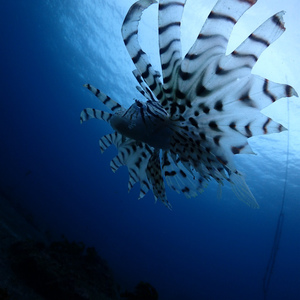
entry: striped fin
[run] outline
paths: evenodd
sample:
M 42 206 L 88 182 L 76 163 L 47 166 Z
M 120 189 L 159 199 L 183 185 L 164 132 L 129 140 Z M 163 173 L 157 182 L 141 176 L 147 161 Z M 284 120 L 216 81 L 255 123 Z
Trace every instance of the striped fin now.
M 165 151 L 162 157 L 162 171 L 169 187 L 176 191 L 178 193 L 182 193 L 188 198 L 195 197 L 199 194 L 196 192 L 202 193 L 204 187 L 203 183 L 203 179 L 197 172 L 193 173 L 190 169 L 185 167 L 181 161 L 178 161 L 176 164 L 167 151 Z
M 249 68 L 250 71 L 257 61 L 262 52 L 272 43 L 280 37 L 285 30 L 283 19 L 284 12 L 281 11 L 270 18 L 266 21 L 253 32 L 238 48 L 229 55 L 225 57 L 220 61 L 219 70 L 220 73 L 227 73 L 234 69 L 239 69 L 245 67 Z
M 110 113 L 99 110 L 92 108 L 87 108 L 83 110 L 80 115 L 80 123 L 84 123 L 83 122 L 94 118 L 95 119 L 103 120 L 107 122 L 109 122 L 109 121 L 112 116 Z
M 118 152 L 117 156 L 113 158 L 110 164 L 112 171 L 115 172 L 122 166 L 127 166 L 129 174 L 128 189 L 129 193 L 135 183 L 140 182 L 140 188 L 139 199 L 143 197 L 148 192 L 150 188 L 150 184 L 147 177 L 146 170 L 149 159 L 152 153 L 152 149 L 144 143 L 138 142 L 132 139 L 123 137 L 123 136 L 117 133 L 112 134 L 107 136 L 102 137 L 102 144 L 104 140 L 106 145 L 102 148 L 105 150 L 109 145 L 108 144 L 113 144 L 117 147 Z
M 129 192 L 135 183 L 139 181 L 140 183 L 140 190 L 139 199 L 144 197 L 144 195 L 149 191 L 150 185 L 146 173 L 146 168 L 150 157 L 152 152 L 146 145 L 142 143 L 138 143 L 137 147 L 132 147 L 131 150 L 133 154 L 126 160 L 126 164 L 128 168 L 129 173 L 128 192 Z
M 168 202 L 165 189 L 165 186 L 161 170 L 160 162 L 159 151 L 154 151 L 151 156 L 148 163 L 146 171 L 147 177 L 149 181 L 151 184 L 153 193 L 156 201 L 158 200 L 162 201 L 170 210 L 172 205 Z
M 286 128 L 262 114 L 259 111 L 277 99 L 282 97 L 295 95 L 294 89 L 287 85 L 274 83 L 260 77 L 251 75 L 251 79 L 247 77 L 240 79 L 239 84 L 232 83 L 212 93 L 209 97 L 205 97 L 197 102 L 193 102 L 191 109 L 185 112 L 184 118 L 190 121 L 186 134 L 195 141 L 195 146 L 191 146 L 191 150 L 185 149 L 185 152 L 190 152 L 190 159 L 195 161 L 200 160 L 207 170 L 196 169 L 204 177 L 208 175 L 216 179 L 216 181 L 218 177 L 228 179 L 208 169 L 212 167 L 221 172 L 223 167 L 228 168 L 233 173 L 236 171 L 233 160 L 233 155 L 243 153 L 251 154 L 253 152 L 247 141 L 249 137 L 257 135 L 280 132 Z M 173 145 L 176 152 L 181 153 L 183 150 L 179 148 L 179 144 L 185 144 L 186 142 L 181 140 L 177 137 L 178 141 Z M 194 115 L 198 115 L 197 119 Z M 195 147 L 197 151 L 193 150 Z
M 136 89 L 148 100 L 152 99 L 150 97 L 149 99 L 149 95 L 144 91 L 145 90 L 140 87 L 140 86 L 136 86 Z
M 122 135 L 115 131 L 116 132 L 114 132 L 110 134 L 105 135 L 99 140 L 99 144 L 101 152 L 102 154 L 110 145 L 114 144 L 117 148 L 121 143 L 122 139 Z
M 146 172 L 148 161 L 152 153 L 152 151 L 150 147 L 143 143 L 137 142 L 131 139 L 123 137 L 120 133 L 114 132 L 115 133 L 108 134 L 102 137 L 99 141 L 100 148 L 102 153 L 112 144 L 117 148 L 118 154 L 111 160 L 110 165 L 113 172 L 115 172 L 122 166 L 127 166 L 129 174 L 128 189 L 129 193 L 135 183 L 140 182 L 140 188 L 139 199 L 144 197 L 150 188 L 150 184 L 147 177 Z
M 277 123 L 262 115 L 259 111 L 280 98 L 285 97 L 297 96 L 296 91 L 290 86 L 273 82 L 255 75 L 251 75 L 250 72 L 254 64 L 263 50 L 281 35 L 284 30 L 283 19 L 282 20 L 283 12 L 280 12 L 269 19 L 264 23 L 243 43 L 231 55 L 227 56 L 213 57 L 213 59 L 202 74 L 198 83 L 193 82 L 194 88 L 191 88 L 187 91 L 178 91 L 179 94 L 187 92 L 186 98 L 191 99 L 195 104 L 192 110 L 183 111 L 182 115 L 187 119 L 193 118 L 198 126 L 197 119 L 201 117 L 201 123 L 207 126 L 207 133 L 216 131 L 223 126 L 227 127 L 230 126 L 247 137 L 260 134 L 279 132 L 285 128 Z M 250 150 L 245 141 L 239 143 L 240 146 L 234 145 L 234 149 L 238 148 Z M 180 76 L 179 82 L 179 86 L 184 87 Z M 207 59 L 208 61 L 209 51 L 207 51 Z M 199 116 L 194 118 L 193 114 Z M 214 128 L 210 128 L 209 124 Z
M 177 101 L 185 103 L 184 99 L 193 99 L 190 98 L 207 92 L 209 88 L 205 86 L 205 82 L 211 79 L 216 72 L 218 72 L 217 63 L 220 58 L 225 55 L 230 35 L 235 24 L 248 8 L 255 4 L 256 0 L 219 0 L 209 15 L 198 36 L 194 44 L 188 52 L 182 62 L 179 73 L 178 84 L 178 90 L 176 91 Z M 195 93 L 192 95 L 188 95 L 191 90 Z M 197 86 L 196 90 L 191 87 Z
M 139 196 L 138 200 L 139 199 L 143 198 L 150 189 L 150 186 L 147 178 L 143 178 L 145 179 L 140 180 L 140 192 Z
M 120 152 L 119 154 L 112 159 L 110 163 L 111 170 L 115 173 L 119 168 L 120 167 L 123 165 L 125 165 L 121 158 Z
M 223 181 L 226 180 L 230 183 L 233 191 L 240 200 L 252 207 L 257 208 L 258 205 L 253 195 L 246 184 L 243 176 L 236 170 L 233 159 L 233 152 L 227 153 L 225 147 L 218 147 L 213 143 L 218 143 L 217 140 L 213 141 L 209 138 L 208 140 L 205 139 L 201 141 L 201 148 L 195 148 L 194 154 L 186 149 L 182 153 L 188 153 L 186 157 L 196 169 L 195 173 L 198 177 L 199 184 L 196 188 L 200 193 L 205 186 L 203 183 L 204 180 L 209 181 L 212 177 L 219 183 L 220 189 L 223 184 Z M 166 179 L 172 188 L 179 192 L 178 189 L 183 183 L 175 180 L 169 183 L 168 180 L 168 174 L 166 174 Z M 178 176 L 178 171 L 173 171 L 169 177 L 170 178 L 174 177 L 176 179 L 190 175 L 185 171 L 185 175 Z M 188 183 L 184 181 L 185 186 L 195 190 L 195 187 L 189 185 L 197 182 L 190 180 Z M 180 151 L 179 149 L 175 149 L 176 153 Z M 198 157 L 202 157 L 200 161 Z
M 132 73 L 138 82 L 140 86 L 137 86 L 138 91 L 146 98 L 149 100 L 151 100 L 155 101 L 155 100 L 151 91 L 145 83 L 142 77 L 138 71 L 138 70 L 134 69 Z
M 244 13 L 249 8 L 256 3 L 256 0 L 219 0 L 214 7 L 210 13 L 201 30 L 200 34 L 198 36 L 196 41 L 189 51 L 186 56 L 187 59 L 194 58 L 209 49 L 209 50 L 212 55 L 223 54 L 223 56 L 226 52 L 227 44 L 233 28 L 239 19 Z
M 208 181 L 212 176 L 218 183 L 225 179 L 228 180 L 228 175 L 223 171 L 225 167 L 232 172 L 236 172 L 236 170 L 232 159 L 232 155 L 228 157 L 228 159 L 218 141 L 218 136 L 216 139 L 212 139 L 210 131 L 207 135 L 206 126 L 202 128 L 199 126 L 195 132 L 192 128 L 179 130 L 176 135 L 173 136 L 173 140 L 170 151 L 174 154 L 179 153 L 181 162 L 189 162 L 199 175 L 200 183 L 202 182 L 202 178 Z M 219 132 L 219 136 L 222 137 L 222 136 Z M 177 159 L 176 164 L 178 165 Z
M 163 0 L 159 2 L 158 24 L 159 28 L 159 39 L 160 57 L 163 75 L 164 91 L 168 97 L 173 91 L 175 85 L 176 87 L 175 81 L 174 81 L 177 74 L 177 68 L 180 64 L 182 59 L 181 47 L 181 43 L 180 39 L 181 33 L 180 28 L 182 15 L 184 7 L 186 0 Z
M 283 84 L 279 84 L 255 75 L 251 75 L 239 79 L 238 83 L 232 82 L 212 92 L 209 96 L 195 99 L 191 110 L 187 111 L 183 114 L 184 118 L 188 120 L 192 120 L 194 129 L 199 128 L 199 131 L 205 132 L 205 135 L 212 137 L 219 135 L 224 139 L 227 135 L 241 145 L 246 145 L 246 139 L 252 136 L 264 134 L 280 132 L 285 129 L 283 126 L 271 120 L 260 112 L 264 108 L 283 97 L 297 96 L 296 92 L 291 86 Z M 239 132 L 242 136 L 239 138 L 235 133 Z
M 85 84 L 84 87 L 85 87 L 93 93 L 102 103 L 112 111 L 115 112 L 120 112 L 125 111 L 125 108 L 124 108 L 119 104 L 106 95 L 98 89 L 93 86 L 89 84 Z
M 152 4 L 157 2 L 154 0 L 140 0 L 133 4 L 129 10 L 124 20 L 122 27 L 122 34 L 124 43 L 131 58 L 137 69 L 142 76 L 149 87 L 154 94 L 159 100 L 163 99 L 164 95 L 162 91 L 162 85 L 157 74 L 150 63 L 146 53 L 142 50 L 138 40 L 138 27 L 143 11 L 147 8 Z

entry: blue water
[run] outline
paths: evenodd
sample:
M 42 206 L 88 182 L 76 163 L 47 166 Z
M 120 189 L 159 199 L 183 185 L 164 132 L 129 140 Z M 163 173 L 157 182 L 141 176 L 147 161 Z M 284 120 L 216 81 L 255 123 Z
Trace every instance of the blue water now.
M 297 117 L 294 112 L 300 107 L 296 99 L 291 101 L 289 117 L 290 123 L 289 161 L 287 161 L 288 132 L 273 136 L 253 139 L 252 144 L 259 155 L 237 157 L 237 161 L 261 207 L 257 210 L 251 209 L 236 199 L 229 186 L 224 187 L 221 201 L 217 196 L 218 187 L 213 181 L 202 195 L 194 199 L 186 199 L 168 189 L 168 197 L 174 209 L 169 211 L 160 203 L 155 203 L 150 192 L 144 199 L 138 200 L 138 188 L 127 194 L 127 169 L 121 168 L 115 175 L 111 171 L 108 163 L 117 152 L 111 148 L 101 156 L 97 140 L 111 130 L 105 122 L 93 121 L 80 125 L 79 116 L 82 109 L 88 107 L 102 107 L 97 101 L 82 85 L 88 81 L 127 106 L 136 95 L 134 78 L 131 74 L 133 66 L 122 43 L 120 28 L 127 10 L 134 1 L 66 1 L 14 0 L 0 2 L 1 60 L 1 75 L 0 128 L 1 152 L 0 161 L 1 189 L 5 190 L 31 212 L 42 228 L 46 228 L 57 234 L 64 234 L 71 240 L 79 240 L 96 247 L 102 257 L 107 260 L 114 273 L 116 279 L 123 289 L 131 289 L 141 280 L 150 282 L 157 290 L 161 300 L 198 299 L 263 299 L 263 279 L 271 251 L 282 200 L 285 199 L 282 235 L 268 292 L 268 299 L 300 299 L 300 230 L 299 143 L 299 128 L 293 122 Z M 295 80 L 291 76 L 292 84 L 298 91 Z M 299 62 L 299 57 L 293 57 L 295 64 Z M 147 26 L 155 28 L 156 22 Z M 283 115 L 287 116 L 284 103 Z M 286 166 L 288 162 L 288 170 L 286 182 Z M 292 69 L 291 63 L 287 68 Z

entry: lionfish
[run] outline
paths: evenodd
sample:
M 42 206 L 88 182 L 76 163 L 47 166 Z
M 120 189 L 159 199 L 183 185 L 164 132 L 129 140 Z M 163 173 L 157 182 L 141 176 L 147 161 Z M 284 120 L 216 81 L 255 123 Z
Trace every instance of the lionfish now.
M 89 90 L 112 112 L 110 113 L 92 108 L 83 109 L 80 118 L 81 122 L 94 118 L 103 120 L 109 123 L 114 131 L 102 137 L 99 141 L 101 152 L 113 144 L 118 150 L 118 155 L 111 160 L 110 167 L 114 173 L 120 166 L 127 166 L 129 173 L 128 192 L 136 182 L 140 183 L 140 199 L 151 189 L 156 200 L 160 199 L 168 208 L 172 208 L 166 197 L 165 182 L 174 190 L 188 197 L 194 197 L 201 193 L 212 177 L 221 187 L 226 180 L 230 183 L 237 197 L 251 207 L 258 207 L 256 200 L 245 182 L 243 175 L 236 169 L 233 159 L 234 154 L 254 153 L 246 140 L 252 136 L 282 132 L 285 128 L 260 112 L 265 107 L 283 97 L 297 96 L 296 91 L 289 85 L 277 83 L 250 73 L 262 52 L 284 32 L 283 12 L 277 13 L 262 24 L 239 46 L 227 56 L 226 49 L 233 27 L 246 10 L 255 4 L 257 0 L 219 0 L 208 16 L 196 40 L 188 52 L 182 57 L 180 34 L 181 19 L 186 0 L 159 0 L 158 12 L 159 51 L 161 63 L 162 75 L 152 67 L 147 55 L 141 48 L 138 38 L 138 29 L 143 11 L 158 1 L 152 0 L 141 0 L 134 3 L 129 10 L 122 25 L 122 38 L 136 69 L 132 72 L 138 83 L 137 87 L 143 101 L 137 100 L 127 109 L 90 84 L 83 85 Z

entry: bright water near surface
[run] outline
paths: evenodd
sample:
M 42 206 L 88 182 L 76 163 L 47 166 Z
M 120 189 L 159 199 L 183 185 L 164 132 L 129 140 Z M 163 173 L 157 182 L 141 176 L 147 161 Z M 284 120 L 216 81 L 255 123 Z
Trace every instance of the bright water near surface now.
M 236 160 L 261 208 L 251 209 L 236 199 L 228 184 L 223 190 L 221 199 L 217 199 L 218 187 L 213 181 L 202 195 L 194 199 L 186 199 L 168 189 L 168 198 L 173 206 L 173 211 L 168 210 L 160 203 L 155 204 L 151 193 L 138 202 L 138 188 L 127 194 L 127 169 L 121 168 L 115 175 L 110 171 L 109 162 L 116 152 L 111 148 L 101 156 L 97 140 L 112 129 L 102 121 L 93 121 L 80 125 L 79 116 L 82 109 L 88 107 L 104 108 L 82 85 L 88 82 L 100 88 L 116 100 L 127 106 L 138 96 L 135 87 L 136 83 L 131 73 L 134 67 L 123 44 L 120 31 L 123 19 L 133 0 L 101 0 L 48 0 L 11 0 L 0 3 L 1 25 L 1 79 L 0 126 L 1 154 L 0 158 L 1 188 L 15 198 L 32 213 L 41 226 L 59 234 L 63 233 L 71 240 L 81 240 L 90 245 L 94 245 L 113 270 L 116 279 L 123 288 L 131 289 L 141 280 L 149 282 L 157 289 L 161 300 L 228 299 L 263 299 L 263 280 L 270 256 L 282 203 L 284 198 L 283 221 L 280 243 L 268 290 L 268 299 L 300 299 L 300 199 L 299 194 L 300 154 L 300 101 L 293 97 L 287 107 L 286 98 L 271 106 L 267 113 L 290 128 L 289 132 L 251 139 L 250 143 L 257 155 L 236 156 Z M 292 85 L 300 93 L 300 63 L 299 0 L 280 1 L 260 0 L 242 19 L 231 42 L 231 50 L 269 16 L 284 8 L 287 31 L 261 57 L 254 71 L 272 80 Z M 215 1 L 188 0 L 183 27 L 184 51 L 188 49 Z M 159 70 L 156 36 L 156 5 L 144 14 L 141 31 L 141 42 L 149 54 L 155 68 Z

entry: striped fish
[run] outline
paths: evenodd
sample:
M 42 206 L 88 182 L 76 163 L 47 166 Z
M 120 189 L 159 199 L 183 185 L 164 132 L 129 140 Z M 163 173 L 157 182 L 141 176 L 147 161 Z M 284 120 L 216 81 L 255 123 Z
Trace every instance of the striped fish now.
M 114 172 L 121 166 L 127 166 L 129 173 L 128 191 L 135 183 L 140 182 L 140 199 L 151 189 L 155 197 L 171 208 L 166 196 L 165 183 L 174 190 L 188 197 L 194 197 L 203 192 L 209 180 L 214 179 L 222 186 L 225 180 L 230 183 L 236 196 L 251 207 L 259 207 L 242 175 L 235 167 L 233 156 L 240 153 L 253 153 L 247 141 L 251 136 L 282 132 L 285 128 L 260 112 L 264 108 L 282 97 L 298 96 L 296 92 L 291 86 L 274 82 L 251 73 L 252 68 L 258 60 L 261 53 L 284 32 L 283 12 L 279 12 L 267 20 L 259 27 L 232 53 L 226 55 L 227 44 L 234 26 L 245 11 L 255 4 L 257 0 L 219 0 L 211 11 L 196 40 L 188 52 L 183 56 L 181 51 L 180 30 L 181 20 L 186 0 L 159 0 L 158 22 L 159 44 L 162 74 L 154 70 L 146 54 L 141 48 L 138 38 L 138 27 L 143 11 L 157 1 L 153 0 L 140 0 L 133 4 L 126 15 L 122 27 L 122 36 L 128 52 L 136 68 L 133 72 L 138 84 L 137 88 L 144 101 L 136 100 L 127 110 L 98 89 L 89 84 L 84 86 L 110 109 L 111 113 L 89 108 L 83 110 L 80 118 L 81 122 L 94 118 L 103 120 L 109 123 L 115 132 L 100 138 L 100 148 L 102 152 L 112 144 L 117 148 L 118 154 L 111 162 L 111 168 Z

